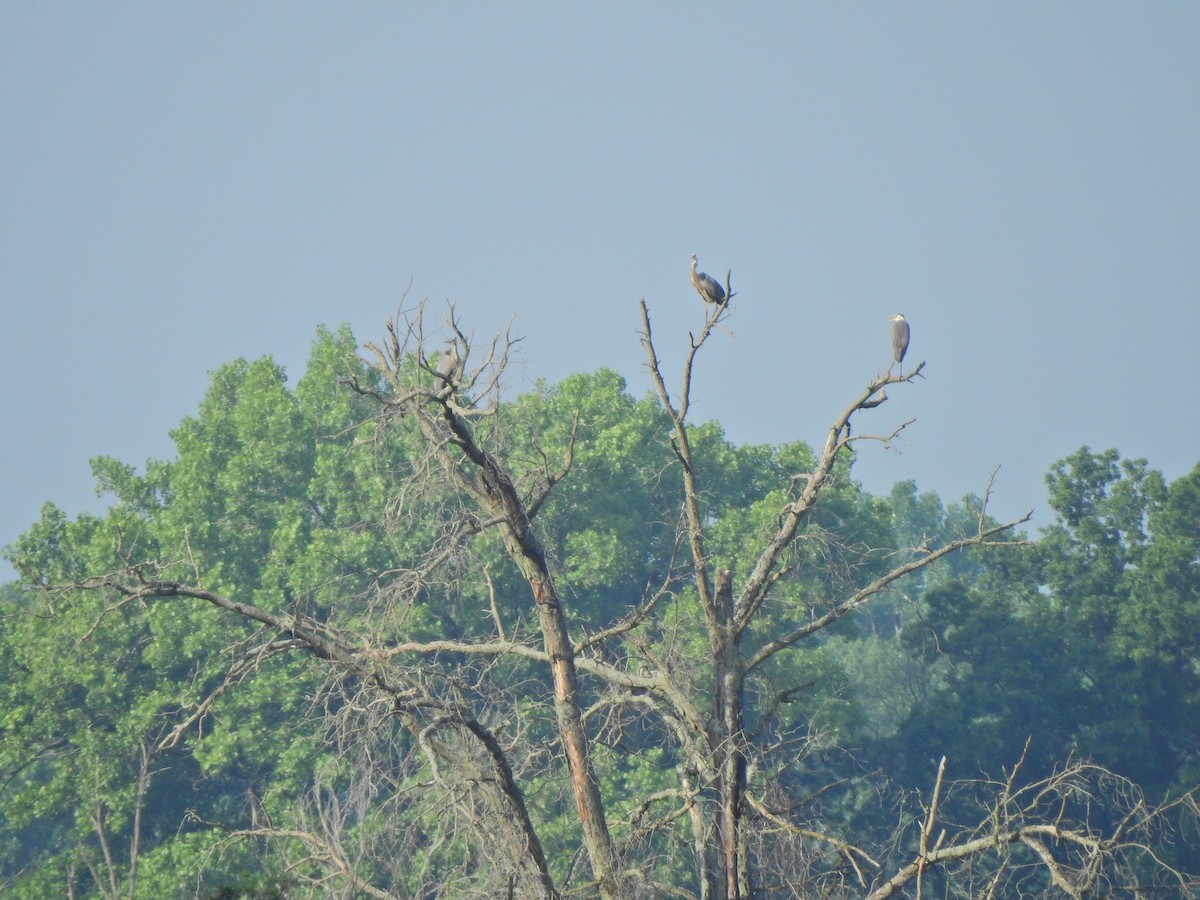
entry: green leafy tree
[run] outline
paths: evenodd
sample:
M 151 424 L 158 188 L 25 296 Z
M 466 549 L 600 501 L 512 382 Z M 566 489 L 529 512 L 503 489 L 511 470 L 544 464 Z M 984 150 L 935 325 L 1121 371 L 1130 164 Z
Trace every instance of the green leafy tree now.
M 1047 478 L 1057 518 L 1039 545 L 1042 579 L 1067 643 L 1065 662 L 1088 701 L 1093 714 L 1077 724 L 1081 750 L 1155 791 L 1184 790 L 1195 784 L 1200 688 L 1196 636 L 1200 631 L 1200 610 L 1196 603 L 1200 552 L 1195 525 L 1199 511 L 1196 470 L 1169 486 L 1144 460 L 1121 460 L 1115 449 L 1095 454 L 1085 447 L 1053 468 Z
M 920 785 L 933 760 L 944 753 L 958 778 L 980 771 L 998 776 L 1020 758 L 1023 779 L 1051 778 L 1066 755 L 1093 761 L 1157 798 L 1185 797 L 1198 783 L 1200 683 L 1196 638 L 1200 630 L 1200 608 L 1196 603 L 1200 554 L 1196 470 L 1168 486 L 1143 460 L 1121 460 L 1115 449 L 1096 454 L 1085 447 L 1053 466 L 1047 478 L 1056 519 L 1035 545 L 996 552 L 973 577 L 930 582 L 918 600 L 919 613 L 892 648 L 892 667 L 910 674 L 903 683 L 916 685 L 895 729 L 873 733 L 863 752 L 866 759 L 879 761 L 901 785 Z M 1200 861 L 1184 840 L 1159 849 L 1179 867 L 1195 869 Z

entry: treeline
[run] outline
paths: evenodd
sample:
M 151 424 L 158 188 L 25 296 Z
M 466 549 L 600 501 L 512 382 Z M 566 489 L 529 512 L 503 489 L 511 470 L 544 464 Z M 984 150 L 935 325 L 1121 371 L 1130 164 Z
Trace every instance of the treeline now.
M 920 856 L 925 862 L 892 895 L 913 897 L 916 883 L 943 896 L 1013 896 L 1131 889 L 1178 897 L 1194 890 L 1200 850 L 1188 798 L 1200 778 L 1200 467 L 1169 484 L 1145 462 L 1082 448 L 1047 473 L 1055 523 L 1035 538 L 1003 531 L 977 549 L 941 553 L 995 527 L 978 496 L 948 503 L 908 482 L 873 497 L 852 478 L 854 444 L 840 443 L 814 506 L 804 505 L 825 452 L 805 444 L 734 445 L 715 423 L 692 425 L 658 397 L 635 398 L 613 371 L 576 375 L 500 404 L 464 363 L 455 383 L 423 348 L 398 345 L 394 369 L 360 360 L 351 334 L 320 331 L 307 369 L 293 389 L 272 360 L 236 361 L 217 370 L 199 410 L 174 429 L 175 457 L 136 468 L 106 457 L 93 461 L 98 487 L 113 499 L 106 515 L 70 518 L 52 505 L 7 553 L 24 578 L 4 588 L 0 664 L 0 889 L 15 897 L 533 896 L 523 888 L 632 896 L 732 896 L 779 891 L 888 896 L 885 881 Z M 561 699 L 530 574 L 513 558 L 525 552 L 554 574 L 555 602 L 569 628 L 582 724 L 620 871 L 603 884 L 564 755 Z M 741 588 L 778 535 L 786 537 L 732 647 L 743 665 L 736 751 L 705 768 L 719 723 L 713 628 L 734 628 Z M 1011 815 L 1011 835 L 969 862 L 935 855 L 935 842 L 959 846 Z M 1047 826 L 1109 840 L 1088 889 L 1088 858 L 1065 838 L 1022 828 L 1036 813 Z M 494 482 L 456 483 L 477 442 L 506 467 Z M 506 482 L 531 525 L 527 536 L 484 505 Z M 718 833 L 737 826 L 725 858 Z M 707 806 L 737 802 L 739 819 Z M 724 578 L 732 617 L 720 623 Z

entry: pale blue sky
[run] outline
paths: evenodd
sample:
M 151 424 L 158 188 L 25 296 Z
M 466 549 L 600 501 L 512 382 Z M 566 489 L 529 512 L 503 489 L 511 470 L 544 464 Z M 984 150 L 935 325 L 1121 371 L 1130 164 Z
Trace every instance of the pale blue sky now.
M 948 499 L 982 490 L 990 469 L 1002 465 L 995 511 L 1007 516 L 1045 505 L 1042 477 L 1048 465 L 1085 443 L 1142 457 L 1175 478 L 1200 461 L 1200 354 L 1200 3 L 506 4 L 36 3 L 0 5 L 0 258 L 2 414 L 0 545 L 14 540 L 52 499 L 71 513 L 97 509 L 87 459 L 105 453 L 136 464 L 172 453 L 167 431 L 198 406 L 210 370 L 236 357 L 272 354 L 299 377 L 316 325 L 349 322 L 361 340 L 377 337 L 411 279 L 411 297 L 451 297 L 480 336 L 507 323 L 526 336 L 514 388 L 581 370 L 615 366 L 639 394 L 648 387 L 636 334 L 638 297 L 650 302 L 658 340 L 672 362 L 703 311 L 686 278 L 691 252 L 714 274 L 731 267 L 739 297 L 729 330 L 701 363 L 695 411 L 741 441 L 821 440 L 829 420 L 888 358 L 887 317 L 903 311 L 914 328 L 910 358 L 927 361 L 927 382 L 903 391 L 858 430 L 882 430 L 915 416 L 902 455 L 865 447 L 857 474 L 875 492 L 909 476 Z

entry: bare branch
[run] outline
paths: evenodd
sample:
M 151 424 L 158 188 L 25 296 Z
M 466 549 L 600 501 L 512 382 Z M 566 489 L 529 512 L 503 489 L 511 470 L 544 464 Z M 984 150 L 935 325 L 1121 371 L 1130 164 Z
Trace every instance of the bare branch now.
M 880 868 L 880 864 L 861 848 L 830 835 L 794 825 L 778 814 L 769 810 L 754 794 L 747 792 L 747 801 L 760 815 L 787 831 L 801 837 L 827 844 L 835 848 L 854 868 L 860 884 L 865 887 L 867 883 L 858 861 L 862 860 L 874 868 Z
M 1071 897 L 1090 896 L 1101 877 L 1115 884 L 1138 885 L 1137 864 L 1141 857 L 1151 858 L 1158 875 L 1170 881 L 1173 896 L 1200 897 L 1200 881 L 1166 867 L 1149 852 L 1145 841 L 1160 819 L 1178 807 L 1170 803 L 1154 809 L 1146 805 L 1134 785 L 1099 767 L 1083 763 L 1072 764 L 1043 779 L 1013 791 L 1014 778 L 1020 762 L 998 788 L 991 815 L 974 832 L 954 837 L 944 846 L 941 838 L 932 850 L 925 847 L 935 812 L 932 804 L 920 834 L 920 844 L 914 859 L 877 886 L 868 896 L 868 900 L 892 897 L 931 866 L 956 867 L 947 877 L 956 875 L 969 885 L 979 868 L 984 884 L 982 895 L 989 896 L 1000 890 L 1002 878 L 1017 869 L 1007 857 L 1011 847 L 1020 844 L 1034 853 L 1052 884 Z M 1106 833 L 1087 818 L 1092 791 L 1102 789 L 1110 804 L 1130 803 L 1121 823 Z M 1190 811 L 1198 811 L 1195 789 L 1176 801 Z M 1078 799 L 1083 817 L 1068 822 L 1066 808 Z M 1057 821 L 1048 822 L 1047 807 L 1058 808 Z M 998 859 L 998 871 L 992 872 L 983 863 Z M 967 781 L 959 786 L 968 789 L 975 785 Z
M 945 771 L 946 757 L 942 756 L 939 762 L 932 799 L 927 814 L 926 821 L 921 830 L 918 855 L 917 884 L 917 896 L 919 900 L 922 893 L 922 877 L 929 851 L 928 842 L 936 820 L 937 808 L 942 788 Z
M 204 698 L 187 717 L 177 723 L 166 736 L 157 743 L 156 749 L 160 751 L 176 747 L 187 732 L 209 715 L 217 700 L 231 688 L 242 681 L 250 673 L 258 669 L 266 658 L 303 647 L 302 643 L 295 640 L 273 640 L 241 656 L 234 661 L 221 683 Z
M 335 872 L 342 877 L 357 891 L 380 900 L 393 900 L 397 895 L 375 887 L 358 876 L 353 867 L 340 851 L 328 841 L 309 831 L 264 827 L 227 831 L 230 839 L 257 839 L 298 841 L 308 852 L 307 860 Z M 190 817 L 199 823 L 224 830 L 221 826 L 205 821 L 194 814 Z
M 579 422 L 579 414 L 577 410 L 574 415 L 566 452 L 561 468 L 556 472 L 549 471 L 549 460 L 542 454 L 544 465 L 544 486 L 528 504 L 528 516 L 531 520 L 535 518 L 541 507 L 550 494 L 554 486 L 564 479 L 569 473 L 574 461 L 574 453 Z M 538 451 L 542 453 L 539 446 Z
M 853 417 L 858 411 L 872 408 L 887 400 L 883 390 L 887 384 L 909 382 L 918 376 L 924 366 L 923 362 L 906 376 L 878 376 L 870 382 L 859 396 L 844 409 L 831 425 L 815 471 L 804 476 L 806 483 L 801 495 L 784 509 L 777 529 L 760 554 L 747 579 L 737 600 L 734 627 L 739 632 L 747 628 L 763 602 L 772 583 L 771 576 L 784 550 L 792 543 L 803 520 L 810 514 L 832 473 L 838 457 L 852 440 L 851 425 Z M 888 442 L 907 426 L 907 421 L 894 431 Z
M 927 555 L 900 565 L 834 606 L 829 611 L 806 624 L 770 641 L 749 657 L 746 663 L 747 670 L 753 669 L 779 651 L 791 646 L 801 639 L 826 627 L 861 605 L 902 577 L 926 567 L 946 555 L 974 546 L 1027 546 L 1027 541 L 997 541 L 989 540 L 994 536 L 1014 528 L 1030 519 L 1032 512 L 1018 519 L 1001 525 L 990 527 L 975 535 L 953 541 Z
M 692 370 L 696 354 L 728 306 L 724 303 L 714 312 L 707 314 L 706 323 L 699 340 L 693 338 L 684 369 L 681 398 L 678 409 L 672 404 L 655 350 L 647 305 L 643 299 L 640 303 L 643 329 L 643 342 L 648 354 L 648 364 L 663 407 L 672 420 L 674 432 L 672 446 L 681 465 L 685 490 L 685 509 L 688 526 L 688 537 L 695 570 L 695 584 L 710 630 L 717 625 L 717 615 L 708 572 L 708 560 L 704 549 L 703 522 L 699 500 L 700 494 L 693 462 L 686 421 L 690 400 Z

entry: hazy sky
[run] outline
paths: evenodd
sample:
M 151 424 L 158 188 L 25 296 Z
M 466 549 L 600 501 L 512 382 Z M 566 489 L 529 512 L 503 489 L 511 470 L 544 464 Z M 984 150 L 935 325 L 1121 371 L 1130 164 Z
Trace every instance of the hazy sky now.
M 926 381 L 901 390 L 857 430 L 885 430 L 914 416 L 902 454 L 865 446 L 857 474 L 875 492 L 907 477 L 951 500 L 981 489 L 999 464 L 998 515 L 1045 509 L 1044 470 L 1084 443 L 1146 458 L 1173 479 L 1200 462 L 1200 3 L 345 4 L 341 3 L 36 3 L 0 4 L 0 373 L 2 377 L 0 545 L 13 541 L 52 499 L 71 513 L 98 509 L 87 460 L 103 453 L 137 464 L 173 454 L 167 431 L 196 409 L 212 369 L 237 357 L 271 354 L 299 378 L 317 325 L 350 322 L 360 340 L 377 338 L 411 280 L 410 298 L 453 298 L 468 325 L 485 337 L 515 318 L 523 366 L 512 387 L 609 365 L 639 394 L 649 389 L 637 336 L 637 299 L 645 297 L 674 375 L 687 334 L 704 314 L 686 276 L 693 251 L 710 273 L 733 268 L 736 314 L 700 365 L 695 411 L 741 442 L 821 441 L 830 420 L 888 359 L 887 318 L 902 311 L 913 325 L 912 361 L 926 360 Z

